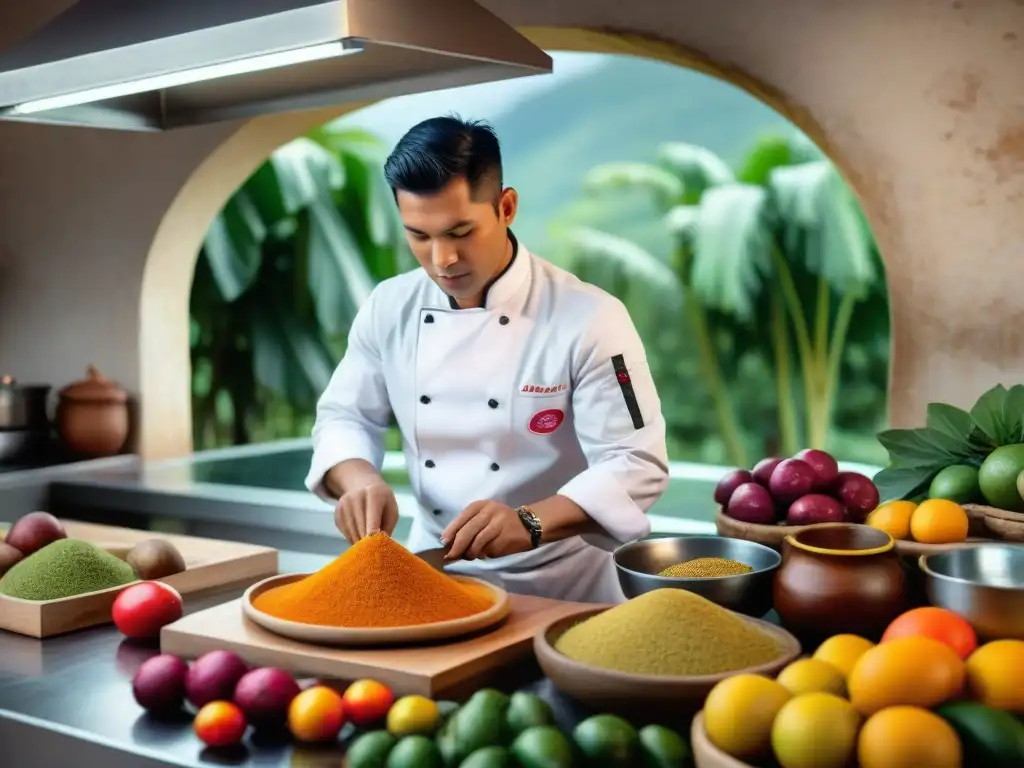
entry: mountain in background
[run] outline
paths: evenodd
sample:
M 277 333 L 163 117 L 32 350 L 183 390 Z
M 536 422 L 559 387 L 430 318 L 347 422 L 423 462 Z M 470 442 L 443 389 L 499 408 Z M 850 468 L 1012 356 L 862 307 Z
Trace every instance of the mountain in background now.
M 514 229 L 528 246 L 551 259 L 551 223 L 601 223 L 603 229 L 631 237 L 657 253 L 668 249 L 651 227 L 655 213 L 645 202 L 634 198 L 613 201 L 608 205 L 581 204 L 583 177 L 592 166 L 611 161 L 653 161 L 659 144 L 678 141 L 704 146 L 736 165 L 757 139 L 766 134 L 788 134 L 798 131 L 789 121 L 748 93 L 715 78 L 677 66 L 629 56 L 607 56 L 607 63 L 556 88 L 525 98 L 515 109 L 492 120 L 503 146 L 506 183 L 520 191 L 520 213 Z

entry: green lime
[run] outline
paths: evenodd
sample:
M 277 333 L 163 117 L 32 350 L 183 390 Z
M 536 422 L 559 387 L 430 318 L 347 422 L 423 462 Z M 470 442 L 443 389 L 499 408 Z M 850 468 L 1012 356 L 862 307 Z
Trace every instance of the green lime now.
M 622 718 L 614 715 L 603 714 L 593 716 L 579 723 L 573 732 L 573 738 L 589 764 L 603 768 L 612 768 L 617 767 L 630 768 L 639 764 L 640 745 L 637 732 L 631 724 Z
M 503 710 L 507 709 L 510 703 L 510 699 L 509 695 L 495 689 L 489 688 L 479 689 L 466 703 L 466 706 L 476 706 L 482 703 L 494 705 Z
M 502 747 L 493 746 L 479 749 L 470 754 L 459 766 L 459 768 L 509 768 L 511 764 L 511 758 L 507 750 Z
M 521 768 L 570 768 L 573 764 L 573 748 L 567 737 L 554 726 L 545 725 L 530 727 L 517 736 L 511 746 L 510 752 Z
M 507 744 L 511 735 L 505 719 L 505 703 L 499 698 L 491 696 L 479 697 L 475 695 L 452 716 L 446 724 L 444 738 L 439 740 L 439 746 L 447 764 L 458 764 L 476 750 L 490 746 L 503 746 Z
M 545 701 L 535 694 L 524 692 L 517 692 L 512 695 L 506 714 L 506 722 L 512 734 L 518 734 L 533 726 L 553 724 L 554 720 L 550 706 Z
M 386 730 L 378 730 L 362 734 L 350 745 L 346 752 L 347 768 L 384 768 L 388 763 L 388 756 L 398 740 Z
M 386 760 L 386 768 L 443 768 L 444 764 L 437 747 L 432 739 L 422 735 L 411 735 L 403 738 L 393 747 Z
M 683 768 L 690 765 L 691 759 L 691 752 L 686 740 L 675 731 L 661 725 L 647 725 L 639 731 L 639 738 L 644 757 L 645 768 Z
M 1024 764 L 1024 724 L 1007 712 L 990 708 L 975 702 L 955 702 L 938 707 L 935 711 L 953 727 L 960 739 L 964 750 L 965 765 L 993 768 L 1018 768 Z
M 979 469 L 966 465 L 953 465 L 944 468 L 937 474 L 930 485 L 928 494 L 930 499 L 944 499 L 953 501 L 959 504 L 976 503 L 982 499 L 979 483 Z
M 1019 444 L 999 447 L 990 454 L 981 465 L 978 478 L 982 494 L 987 503 L 998 508 L 1013 511 L 1024 511 L 1024 501 L 1017 487 L 1017 478 L 1024 469 L 1024 445 Z

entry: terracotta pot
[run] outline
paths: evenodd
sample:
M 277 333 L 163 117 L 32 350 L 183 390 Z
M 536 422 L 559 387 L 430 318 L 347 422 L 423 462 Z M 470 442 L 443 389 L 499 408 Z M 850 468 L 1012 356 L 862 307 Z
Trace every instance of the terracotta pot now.
M 56 414 L 58 432 L 71 450 L 76 453 L 89 456 L 100 457 L 117 455 L 123 448 L 129 435 L 129 414 L 127 393 L 100 373 L 94 366 L 89 365 L 85 379 L 71 384 L 60 391 Z
M 864 525 L 841 523 L 811 525 L 799 532 L 786 537 L 782 549 L 783 561 L 777 573 L 774 588 L 774 606 L 784 626 L 806 642 L 816 642 L 835 634 L 852 633 L 877 639 L 891 621 L 906 608 L 908 596 L 906 575 L 892 537 L 887 533 Z

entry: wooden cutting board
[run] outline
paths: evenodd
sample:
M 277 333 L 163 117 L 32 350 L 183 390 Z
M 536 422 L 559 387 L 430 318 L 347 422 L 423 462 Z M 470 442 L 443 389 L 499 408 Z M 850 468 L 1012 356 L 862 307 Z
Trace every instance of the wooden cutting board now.
M 457 698 L 496 679 L 501 672 L 533 658 L 533 635 L 557 619 L 594 608 L 595 604 L 566 602 L 531 596 L 510 595 L 511 609 L 507 620 L 489 632 L 444 644 L 397 648 L 345 649 L 310 645 L 277 636 L 259 627 L 244 617 L 239 599 L 192 614 L 164 628 L 161 633 L 161 651 L 192 659 L 209 651 L 222 649 L 236 652 L 251 665 L 280 667 L 298 675 L 346 682 L 361 678 L 372 678 L 386 684 L 398 695 L 419 694 L 435 698 Z
M 186 564 L 186 571 L 159 580 L 172 586 L 184 595 L 230 585 L 248 585 L 278 572 L 278 551 L 272 548 L 241 543 L 109 526 L 66 520 L 61 520 L 68 537 L 90 542 L 120 557 L 124 557 L 132 546 L 144 540 L 158 538 L 166 540 L 179 550 Z M 63 599 L 39 602 L 18 600 L 0 595 L 0 629 L 37 638 L 43 638 L 111 622 L 111 607 L 122 586 L 111 589 Z

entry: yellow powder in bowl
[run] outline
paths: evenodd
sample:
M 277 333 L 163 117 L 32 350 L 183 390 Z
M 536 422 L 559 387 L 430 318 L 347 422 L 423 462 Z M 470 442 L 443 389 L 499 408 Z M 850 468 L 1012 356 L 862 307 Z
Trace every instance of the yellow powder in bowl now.
M 675 589 L 659 589 L 641 595 L 576 624 L 560 636 L 554 645 L 557 650 L 575 661 L 606 669 L 638 674 L 662 676 L 689 676 L 725 673 L 771 662 L 779 658 L 783 650 L 778 640 L 750 621 L 694 593 Z

